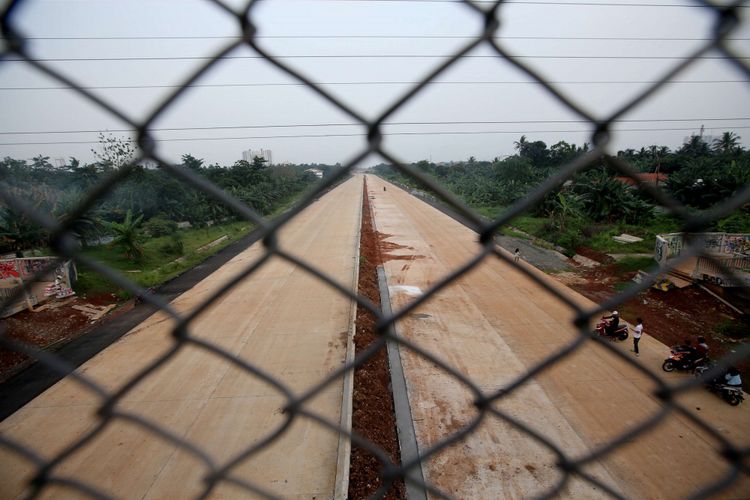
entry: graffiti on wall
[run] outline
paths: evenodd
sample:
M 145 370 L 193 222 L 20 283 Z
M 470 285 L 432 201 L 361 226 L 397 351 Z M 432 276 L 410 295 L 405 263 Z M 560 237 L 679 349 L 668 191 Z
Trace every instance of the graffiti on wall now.
M 5 279 L 20 278 L 20 275 L 16 268 L 15 260 L 8 261 L 0 261 L 0 279 Z
M 21 273 L 23 278 L 30 277 L 44 270 L 49 266 L 51 262 L 49 258 L 27 258 L 23 259 L 18 259 L 20 266 Z
M 661 262 L 659 255 L 664 259 L 665 254 L 663 246 L 667 246 L 666 259 L 677 257 L 679 255 L 686 244 L 696 245 L 701 250 L 707 254 L 720 256 L 739 255 L 750 255 L 750 234 L 704 233 L 695 233 L 686 235 L 683 233 L 673 233 L 669 234 L 657 235 L 657 260 Z
M 744 234 L 728 234 L 724 236 L 722 251 L 726 254 L 735 254 L 750 255 L 750 235 Z
M 724 268 L 732 269 L 737 276 L 730 276 L 720 267 L 715 264 L 710 260 L 698 255 L 692 277 L 721 286 L 743 286 L 750 282 L 750 275 L 747 271 L 750 258 L 750 234 L 702 233 L 684 234 L 680 232 L 671 234 L 657 235 L 654 257 L 660 266 L 666 266 L 669 260 L 680 255 L 684 247 L 688 244 L 695 247 L 712 258 L 719 261 Z
M 73 261 L 61 262 L 57 257 L 38 257 L 36 258 L 21 258 L 0 260 L 0 317 L 6 317 L 24 309 L 32 307 L 52 297 L 64 298 L 75 294 L 72 288 L 75 282 L 77 275 Z M 8 298 L 17 295 L 18 288 L 23 283 L 31 283 L 32 285 L 29 289 L 22 292 L 21 297 L 11 303 L 5 302 Z

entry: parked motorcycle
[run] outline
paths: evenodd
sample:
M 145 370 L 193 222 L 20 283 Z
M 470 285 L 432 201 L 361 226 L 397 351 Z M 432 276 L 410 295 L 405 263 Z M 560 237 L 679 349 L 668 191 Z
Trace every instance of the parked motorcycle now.
M 627 324 L 620 324 L 614 333 L 610 333 L 607 328 L 609 324 L 608 320 L 602 319 L 596 326 L 593 334 L 605 337 L 611 340 L 616 340 L 623 341 L 627 339 L 629 335 L 628 330 Z
M 703 358 L 695 361 L 692 356 L 693 351 L 688 346 L 678 345 L 670 348 L 670 356 L 662 363 L 662 369 L 666 372 L 671 372 L 675 370 L 688 371 L 695 372 L 696 369 L 707 364 L 707 359 Z

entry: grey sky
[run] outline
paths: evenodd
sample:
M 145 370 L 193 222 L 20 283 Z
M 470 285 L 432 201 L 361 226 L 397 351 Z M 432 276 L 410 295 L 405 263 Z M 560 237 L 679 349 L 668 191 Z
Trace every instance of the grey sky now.
M 375 117 L 442 61 L 439 57 L 383 57 L 452 54 L 482 30 L 482 17 L 456 2 L 390 1 L 263 0 L 252 13 L 264 47 L 275 55 L 304 55 L 317 57 L 283 59 L 366 117 Z M 45 63 L 88 87 L 148 87 L 91 90 L 135 121 L 142 120 L 204 61 L 183 58 L 211 56 L 231 41 L 220 38 L 63 40 L 72 37 L 224 37 L 238 34 L 234 19 L 210 2 L 194 0 L 37 0 L 24 3 L 14 19 L 27 37 L 53 38 L 29 40 L 31 54 L 39 59 L 162 58 L 157 60 L 51 61 Z M 511 54 L 536 57 L 522 59 L 595 116 L 604 117 L 623 105 L 680 60 L 653 57 L 689 55 L 712 31 L 711 13 L 699 8 L 662 6 L 666 4 L 695 5 L 681 0 L 627 1 L 650 6 L 564 5 L 511 3 L 501 9 L 501 42 Z M 212 163 L 229 164 L 241 158 L 242 149 L 272 149 L 275 162 L 344 162 L 364 146 L 363 136 L 226 139 L 238 137 L 362 134 L 362 126 L 327 126 L 351 122 L 351 118 L 262 59 L 238 58 L 220 61 L 188 91 L 152 124 L 154 128 L 208 128 L 154 132 L 159 139 L 187 139 L 159 142 L 159 153 L 175 162 L 186 152 Z M 391 122 L 476 122 L 472 123 L 388 125 L 386 132 L 410 134 L 387 136 L 385 147 L 404 161 L 481 159 L 511 154 L 520 135 L 552 144 L 560 139 L 581 144 L 591 135 L 589 126 L 547 94 L 539 84 L 525 82 L 529 78 L 498 57 L 467 57 L 447 71 L 433 83 L 387 120 Z M 618 125 L 614 148 L 666 145 L 674 148 L 704 124 L 707 136 L 734 129 L 747 147 L 750 139 L 750 87 L 744 75 L 725 60 L 706 59 L 678 76 L 676 80 L 713 83 L 671 83 L 630 113 Z M 54 159 L 72 156 L 90 162 L 97 132 L 15 135 L 6 132 L 103 131 L 128 127 L 70 90 L 0 90 L 2 117 L 0 143 L 93 141 L 89 144 L 0 145 L 0 155 L 26 159 L 41 153 Z M 0 63 L 0 88 L 58 87 L 62 84 L 19 61 Z M 750 57 L 750 28 L 747 21 L 732 36 L 734 48 Z M 231 56 L 256 56 L 252 50 L 243 46 Z M 471 56 L 492 56 L 487 47 L 479 47 Z M 587 4 L 624 3 L 619 0 L 592 0 Z M 682 129 L 629 132 L 625 129 Z M 392 82 L 387 84 L 357 84 L 353 82 Z M 742 9 L 745 22 L 750 9 Z M 425 132 L 450 134 L 412 135 Z M 358 57 L 323 58 L 330 55 Z

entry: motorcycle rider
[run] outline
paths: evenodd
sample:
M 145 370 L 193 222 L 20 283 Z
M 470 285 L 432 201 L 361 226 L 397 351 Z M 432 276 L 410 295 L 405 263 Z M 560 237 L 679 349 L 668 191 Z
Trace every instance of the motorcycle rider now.
M 696 347 L 692 349 L 691 354 L 691 358 L 693 362 L 694 366 L 696 366 L 706 361 L 708 354 L 709 349 L 706 340 L 702 335 L 697 338 L 698 344 Z
M 613 311 L 611 316 L 604 316 L 603 319 L 608 321 L 606 328 L 605 326 L 605 331 L 607 335 L 612 336 L 614 335 L 616 331 L 619 326 L 619 314 L 617 310 Z
M 724 376 L 724 384 L 731 387 L 741 387 L 742 383 L 739 371 L 735 367 L 731 366 L 727 370 L 726 374 Z

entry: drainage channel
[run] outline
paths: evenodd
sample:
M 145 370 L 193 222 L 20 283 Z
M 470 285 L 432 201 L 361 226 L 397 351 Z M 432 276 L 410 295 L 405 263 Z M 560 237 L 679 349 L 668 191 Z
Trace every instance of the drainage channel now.
M 384 451 L 394 463 L 400 463 L 399 438 L 397 430 L 387 349 L 382 349 L 354 371 L 354 383 L 352 409 L 352 430 Z M 378 280 L 378 267 L 381 263 L 378 236 L 374 228 L 365 176 L 362 214 L 358 292 L 380 306 L 380 288 Z M 383 485 L 380 475 L 384 465 L 369 451 L 352 443 L 348 497 L 352 499 L 366 498 L 376 493 Z M 380 337 L 375 329 L 376 318 L 366 309 L 358 305 L 354 338 L 355 352 L 358 356 Z M 400 480 L 392 484 L 383 498 L 390 499 L 406 498 L 404 483 Z

